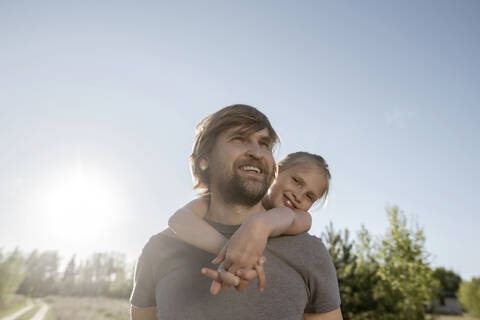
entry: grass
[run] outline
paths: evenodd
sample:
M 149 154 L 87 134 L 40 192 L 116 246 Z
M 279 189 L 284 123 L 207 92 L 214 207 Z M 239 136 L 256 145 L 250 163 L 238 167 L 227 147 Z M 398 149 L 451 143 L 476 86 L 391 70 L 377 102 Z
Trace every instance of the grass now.
M 39 305 L 37 305 L 19 317 L 14 320 L 28 320 L 34 316 L 39 310 L 41 306 Z
M 49 314 L 51 320 L 82 320 L 86 319 L 97 320 L 129 320 L 129 304 L 128 300 L 113 299 L 102 297 L 68 297 L 52 296 L 44 299 L 45 302 L 50 305 L 52 311 L 50 315 Z
M 0 318 L 4 317 L 17 311 L 26 306 L 27 306 L 27 301 L 28 299 L 24 296 L 18 295 L 14 295 L 3 301 L 0 301 Z
M 432 318 L 430 314 L 426 319 L 437 320 L 479 320 L 479 319 L 466 314 L 465 314 L 461 316 L 443 315 L 436 315 L 433 317 Z
M 56 315 L 54 309 L 51 307 L 50 307 L 47 312 L 43 320 L 56 320 Z

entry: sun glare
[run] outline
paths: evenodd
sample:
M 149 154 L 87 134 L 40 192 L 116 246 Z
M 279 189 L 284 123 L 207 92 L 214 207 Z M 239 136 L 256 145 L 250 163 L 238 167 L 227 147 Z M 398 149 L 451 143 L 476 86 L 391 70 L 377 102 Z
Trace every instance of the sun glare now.
M 49 236 L 55 239 L 71 240 L 72 243 L 97 241 L 111 229 L 112 220 L 118 216 L 120 210 L 119 206 L 120 200 L 116 187 L 113 183 L 97 172 L 84 170 L 80 167 L 68 172 L 62 172 L 55 176 L 50 178 L 47 184 L 39 193 L 37 207 L 42 227 Z

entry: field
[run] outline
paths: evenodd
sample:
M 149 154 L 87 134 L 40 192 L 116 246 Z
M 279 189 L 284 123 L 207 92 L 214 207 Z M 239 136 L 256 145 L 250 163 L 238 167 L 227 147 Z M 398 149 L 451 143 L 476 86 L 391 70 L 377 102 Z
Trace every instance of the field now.
M 479 319 L 466 315 L 458 316 L 440 315 L 436 315 L 433 317 L 427 317 L 426 320 L 479 320 Z
M 86 319 L 99 320 L 129 320 L 129 304 L 128 300 L 124 300 L 101 297 L 72 297 L 51 296 L 41 299 L 51 307 L 43 320 L 82 320 Z M 8 314 L 26 305 L 26 298 L 21 296 L 16 296 L 9 301 L 11 303 L 7 309 L 5 304 L 0 313 L 0 318 L 4 315 Z M 472 317 L 468 315 L 458 316 L 436 315 L 428 315 L 425 320 L 480 320 L 480 319 Z M 28 320 L 39 308 L 35 307 L 16 320 Z
M 128 300 L 121 300 L 98 297 L 67 297 L 51 296 L 43 299 L 45 302 L 50 305 L 51 309 L 46 318 L 50 320 L 82 320 L 86 319 L 105 320 L 129 320 L 129 304 Z
M 27 298 L 23 296 L 19 295 L 15 295 L 10 297 L 5 301 L 0 301 L 0 318 L 7 315 L 19 310 L 26 306 L 27 306 Z

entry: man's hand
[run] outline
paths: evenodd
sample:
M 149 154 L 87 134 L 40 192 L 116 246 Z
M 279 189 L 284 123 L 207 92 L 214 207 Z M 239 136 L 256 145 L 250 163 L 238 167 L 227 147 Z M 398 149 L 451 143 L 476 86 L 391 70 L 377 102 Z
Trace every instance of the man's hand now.
M 216 271 L 209 268 L 202 268 L 201 273 L 213 280 L 210 289 L 211 294 L 215 295 L 219 293 L 221 289 L 227 290 L 233 285 L 241 293 L 248 285 L 249 281 L 255 279 L 253 278 L 258 277 L 258 287 L 260 291 L 263 291 L 266 282 L 263 266 L 266 261 L 266 258 L 262 256 L 259 260 L 254 269 L 241 269 L 235 271 L 232 267 L 227 271 L 224 267 L 224 263 L 221 263 Z

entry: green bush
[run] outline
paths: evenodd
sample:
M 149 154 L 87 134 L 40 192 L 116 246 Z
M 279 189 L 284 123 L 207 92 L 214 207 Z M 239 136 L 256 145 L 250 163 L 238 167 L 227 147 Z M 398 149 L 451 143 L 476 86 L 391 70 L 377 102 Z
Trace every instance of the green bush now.
M 389 219 L 389 225 L 386 233 L 380 237 L 374 238 L 364 226 L 359 233 L 356 241 L 350 239 L 348 229 L 343 232 L 336 231 L 331 224 L 322 235 L 331 256 L 336 269 L 342 302 L 341 307 L 344 320 L 423 320 L 427 309 L 439 287 L 439 282 L 433 276 L 433 272 L 429 264 L 429 255 L 425 247 L 425 237 L 422 229 L 408 227 L 407 219 L 397 206 L 387 208 L 387 215 Z
M 461 282 L 459 290 L 457 294 L 459 301 L 463 308 L 471 315 L 476 317 L 480 317 L 480 278 L 474 278 L 469 282 Z

